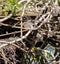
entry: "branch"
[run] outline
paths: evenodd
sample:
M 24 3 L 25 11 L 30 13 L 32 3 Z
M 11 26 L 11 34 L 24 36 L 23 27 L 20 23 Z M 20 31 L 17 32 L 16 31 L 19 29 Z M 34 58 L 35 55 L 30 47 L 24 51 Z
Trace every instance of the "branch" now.
M 10 14 L 6 17 L 2 19 L 0 19 L 0 23 L 1 23 L 6 20 L 12 17 L 12 13 Z
M 24 39 L 30 34 L 32 30 L 30 30 L 24 35 L 26 36 L 23 36 L 20 38 L 14 40 L 10 42 L 6 42 L 5 44 L 0 45 L 0 48 L 4 47 L 10 44 L 14 44 L 16 42 L 20 41 Z M 31 28 L 33 28 L 32 26 Z

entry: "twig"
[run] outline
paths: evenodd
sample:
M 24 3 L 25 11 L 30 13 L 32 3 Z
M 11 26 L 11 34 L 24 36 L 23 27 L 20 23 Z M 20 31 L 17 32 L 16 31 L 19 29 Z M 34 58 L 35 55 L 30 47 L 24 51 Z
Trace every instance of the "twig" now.
M 27 3 L 24 5 L 23 10 L 21 17 L 21 38 L 23 37 L 23 33 L 22 28 L 23 28 L 22 23 L 22 18 L 24 15 L 25 10 L 27 5 L 30 1 L 31 0 L 27 0 Z M 21 40 L 21 41 L 25 47 L 25 44 L 24 44 L 22 38 Z
M 5 59 L 7 59 L 3 50 L 4 49 L 0 49 L 2 53 L 3 58 L 5 62 L 5 64 L 7 64 L 7 60 Z
M 43 22 L 42 20 L 42 22 L 38 27 L 33 30 L 35 30 L 39 29 L 42 25 L 48 22 L 52 17 L 52 16 L 49 11 L 47 18 L 46 19 L 45 18 Z
M 22 37 L 14 40 L 10 42 L 6 42 L 6 44 L 4 44 L 0 45 L 0 48 L 4 47 L 10 44 L 12 44 L 16 42 L 20 41 L 24 39 L 30 34 L 32 30 L 30 30 L 25 34 L 26 35 Z M 33 28 L 32 26 L 31 28 Z
M 21 33 L 21 31 L 14 31 L 16 32 L 7 33 L 9 34 L 4 34 L 0 35 L 0 37 L 4 36 L 11 35 L 19 33 Z M 27 31 L 29 30 L 23 30 L 23 32 Z
M 13 14 L 12 13 L 10 14 L 6 17 L 2 19 L 0 19 L 0 23 L 12 17 Z
M 25 50 L 19 46 L 15 44 L 11 44 L 14 46 L 20 49 L 25 52 L 29 52 Z

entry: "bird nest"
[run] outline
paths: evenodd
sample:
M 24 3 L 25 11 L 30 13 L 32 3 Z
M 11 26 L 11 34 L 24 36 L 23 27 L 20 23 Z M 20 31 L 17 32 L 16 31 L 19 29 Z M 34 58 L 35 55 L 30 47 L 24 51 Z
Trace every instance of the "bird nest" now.
M 39 62 L 42 62 L 42 59 L 44 59 L 47 64 L 51 62 L 50 61 L 46 61 L 48 60 L 44 57 L 43 52 L 46 52 L 45 49 L 48 44 L 55 48 L 55 49 L 59 51 L 60 47 L 60 14 L 59 10 L 60 12 L 60 8 L 59 6 L 54 4 L 54 6 L 50 5 L 46 6 L 46 4 L 42 5 L 42 4 L 37 2 L 36 6 L 37 8 L 32 9 L 34 10 L 30 9 L 25 9 L 24 7 L 23 11 L 23 13 L 20 9 L 19 12 L 22 12 L 22 16 L 20 17 L 16 15 L 17 16 L 13 16 L 13 14 L 11 13 L 6 16 L 7 17 L 3 16 L 0 16 L 0 64 L 28 64 L 26 63 L 27 61 L 30 62 L 32 64 L 33 59 L 35 62 L 34 57 L 35 59 L 34 54 L 35 52 L 36 56 L 37 56 L 41 55 L 42 57 Z M 31 56 L 28 56 L 31 54 L 33 56 L 32 59 L 32 60 L 31 62 Z M 44 6 L 40 9 L 39 5 L 40 6 L 43 5 L 41 6 Z M 56 58 L 53 55 L 51 55 L 55 58 L 54 59 L 53 62 Z M 43 61 L 43 63 L 42 64 L 45 62 Z M 28 60 L 29 58 L 30 60 Z

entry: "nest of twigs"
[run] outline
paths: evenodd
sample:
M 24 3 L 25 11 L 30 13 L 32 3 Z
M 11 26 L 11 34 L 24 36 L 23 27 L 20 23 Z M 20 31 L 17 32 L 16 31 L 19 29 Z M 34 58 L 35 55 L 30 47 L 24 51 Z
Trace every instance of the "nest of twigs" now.
M 59 49 L 60 51 L 60 8 L 58 4 L 58 3 L 51 1 L 52 2 L 48 1 L 47 2 L 43 4 L 43 2 L 35 2 L 36 6 L 35 4 L 35 8 L 31 9 L 29 9 L 27 8 L 26 10 L 26 4 L 22 11 L 21 10 L 17 12 L 22 12 L 22 16 L 21 17 L 17 16 L 13 16 L 13 13 L 8 14 L 8 16 L 4 17 L 6 16 L 0 16 L 0 64 L 33 64 L 32 62 L 34 61 L 35 63 L 35 59 L 33 58 L 36 58 L 36 62 L 37 60 L 39 63 L 44 64 L 51 64 L 55 61 L 57 61 L 58 64 L 59 62 L 59 56 L 58 56 L 51 61 L 48 61 L 45 57 L 43 53 L 45 49 L 45 48 L 48 44 L 52 46 L 59 52 L 60 52 Z M 41 61 L 38 61 L 38 60 L 40 59 L 36 57 L 39 56 L 39 55 L 43 57 L 40 60 Z M 27 2 L 27 4 L 29 3 L 31 2 Z M 39 48 L 39 49 L 36 48 L 40 47 Z M 32 55 L 32 60 L 31 58 Z M 58 61 L 57 59 L 58 57 Z M 55 54 L 56 56 L 56 53 Z M 34 55 L 35 53 L 35 56 Z

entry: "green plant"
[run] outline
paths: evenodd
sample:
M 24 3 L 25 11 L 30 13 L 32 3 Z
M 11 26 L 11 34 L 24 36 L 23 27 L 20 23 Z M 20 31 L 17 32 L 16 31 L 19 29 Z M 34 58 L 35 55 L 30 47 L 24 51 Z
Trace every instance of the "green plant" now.
M 16 11 L 16 6 L 18 1 L 16 0 L 6 0 L 6 4 L 3 10 L 5 12 L 11 12 L 15 13 Z

